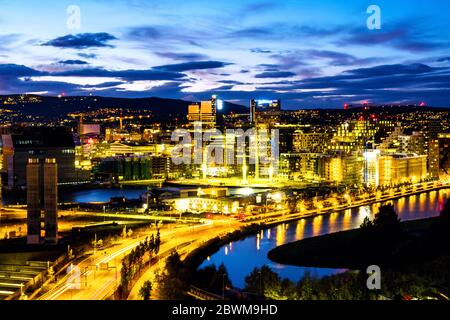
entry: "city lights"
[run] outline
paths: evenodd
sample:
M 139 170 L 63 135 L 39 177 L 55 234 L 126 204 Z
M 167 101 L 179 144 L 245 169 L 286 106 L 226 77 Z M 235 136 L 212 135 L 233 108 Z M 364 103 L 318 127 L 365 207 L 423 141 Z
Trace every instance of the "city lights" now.
M 266 316 L 288 320 L 306 312 L 307 304 L 295 304 L 294 312 L 268 312 L 282 300 L 393 300 L 450 300 L 450 254 L 450 72 L 448 16 L 450 1 L 430 1 L 421 6 L 401 0 L 364 6 L 347 1 L 286 1 L 159 1 L 152 5 L 139 1 L 84 1 L 70 5 L 55 5 L 55 1 L 41 0 L 37 7 L 10 0 L 0 11 L 0 292 L 0 305 L 15 300 L 40 300 L 30 308 L 14 307 L 12 315 L 31 309 L 36 315 L 76 316 L 68 308 L 57 314 L 43 301 L 58 300 L 141 300 L 151 317 L 182 315 L 188 318 L 240 317 L 242 310 L 257 319 Z M 91 309 L 75 306 L 76 310 L 90 316 Z M 313 304 L 316 311 L 336 309 Z M 121 311 L 138 314 L 133 305 Z M 114 302 L 100 312 L 120 305 Z M 47 308 L 43 314 L 35 305 Z

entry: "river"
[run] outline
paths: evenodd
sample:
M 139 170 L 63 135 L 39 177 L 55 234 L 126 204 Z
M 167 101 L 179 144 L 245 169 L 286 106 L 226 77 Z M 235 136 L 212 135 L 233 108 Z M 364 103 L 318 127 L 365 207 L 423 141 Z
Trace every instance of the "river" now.
M 240 241 L 230 243 L 208 258 L 201 266 L 202 267 L 212 264 L 219 265 L 223 263 L 226 267 L 233 285 L 243 289 L 245 277 L 256 267 L 267 265 L 284 278 L 288 278 L 297 282 L 307 271 L 319 277 L 339 273 L 346 270 L 296 267 L 279 264 L 270 261 L 267 257 L 268 251 L 280 245 L 315 236 L 358 228 L 366 216 L 372 218 L 380 205 L 380 203 L 311 218 L 302 219 L 294 222 L 282 224 L 272 228 L 262 231 L 257 235 L 250 236 Z M 442 208 L 445 201 L 450 195 L 450 189 L 439 190 L 406 197 L 392 201 L 401 220 L 411 220 L 437 216 Z

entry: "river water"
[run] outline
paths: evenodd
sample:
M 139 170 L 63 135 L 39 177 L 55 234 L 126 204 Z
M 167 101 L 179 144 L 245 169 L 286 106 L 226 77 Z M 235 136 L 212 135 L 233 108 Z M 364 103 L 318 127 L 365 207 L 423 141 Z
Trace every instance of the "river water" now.
M 367 215 L 372 218 L 380 204 L 374 204 L 331 214 L 304 219 L 280 225 L 248 237 L 243 240 L 231 243 L 223 247 L 202 264 L 202 266 L 224 263 L 228 271 L 234 286 L 243 288 L 245 276 L 256 267 L 267 265 L 284 277 L 297 281 L 308 271 L 319 276 L 323 276 L 341 272 L 344 270 L 296 267 L 273 263 L 267 257 L 267 253 L 272 249 L 280 245 L 310 237 L 341 231 L 358 228 Z M 450 188 L 407 197 L 392 201 L 401 220 L 414 220 L 438 215 L 446 199 L 450 197 Z M 124 196 L 129 199 L 137 198 L 146 191 L 146 187 L 93 189 L 59 192 L 59 202 L 107 202 L 112 197 Z M 25 195 L 19 196 L 13 196 L 5 194 L 3 198 L 4 204 L 26 203 Z M 231 189 L 231 193 L 236 191 Z
M 381 204 L 374 204 L 331 214 L 304 219 L 293 222 L 282 224 L 267 230 L 262 231 L 257 235 L 250 236 L 240 241 L 230 243 L 222 248 L 203 263 L 201 267 L 213 264 L 218 265 L 222 263 L 226 266 L 231 280 L 234 286 L 244 288 L 244 278 L 256 267 L 267 265 L 275 271 L 282 277 L 297 281 L 302 278 L 306 271 L 319 277 L 339 273 L 345 270 L 297 267 L 278 264 L 270 261 L 267 257 L 268 251 L 280 245 L 310 237 L 358 228 L 366 216 L 372 218 Z M 445 201 L 450 195 L 450 189 L 439 190 L 406 197 L 392 201 L 401 220 L 411 220 L 437 216 L 442 208 Z

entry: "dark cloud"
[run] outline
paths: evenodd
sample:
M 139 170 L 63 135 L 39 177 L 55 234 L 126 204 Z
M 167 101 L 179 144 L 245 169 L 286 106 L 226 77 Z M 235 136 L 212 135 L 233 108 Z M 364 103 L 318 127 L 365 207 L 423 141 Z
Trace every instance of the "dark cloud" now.
M 150 48 L 153 52 L 155 49 L 162 50 L 171 50 L 175 47 L 173 46 L 181 44 L 186 45 L 186 44 L 197 47 L 203 47 L 203 42 L 211 39 L 213 35 L 203 32 L 204 31 L 179 29 L 169 25 L 152 25 L 148 26 L 136 26 L 127 29 L 124 38 L 130 40 L 142 43 L 142 46 Z
M 265 72 L 255 75 L 255 78 L 283 78 L 292 77 L 296 75 L 295 73 L 283 71 L 268 71 L 270 72 Z
M 0 64 L 0 78 L 12 78 L 25 77 L 40 76 L 47 75 L 48 73 L 35 70 L 31 68 L 27 67 L 23 65 L 11 64 Z
M 450 57 L 442 57 L 444 58 L 440 58 L 436 61 L 439 62 L 449 62 L 450 61 Z
M 239 85 L 245 84 L 243 82 L 234 80 L 221 80 L 220 82 L 224 84 L 228 84 Z
M 338 40 L 335 42 L 339 45 L 345 46 L 352 45 L 370 46 L 381 45 L 386 45 L 400 50 L 412 52 L 424 52 L 449 47 L 450 43 L 436 40 L 425 31 L 421 30 L 417 27 L 411 26 L 411 22 L 406 22 L 390 26 L 386 26 L 380 30 L 370 30 L 366 28 L 350 29 Z
M 96 58 L 97 56 L 96 54 L 90 53 L 78 53 L 78 57 L 79 56 L 83 58 L 90 59 Z
M 84 33 L 80 34 L 72 35 L 71 34 L 53 39 L 41 45 L 50 46 L 62 48 L 71 48 L 82 49 L 94 47 L 112 47 L 112 45 L 107 44 L 112 40 L 117 40 L 117 38 L 112 35 L 108 33 Z
M 155 52 L 155 54 L 161 57 L 168 58 L 175 60 L 189 60 L 189 61 L 206 59 L 209 57 L 208 56 L 203 54 L 197 53 L 184 53 L 164 52 Z
M 272 53 L 272 51 L 267 49 L 255 48 L 254 49 L 250 49 L 250 52 L 255 53 L 261 53 L 265 54 L 268 53 Z
M 344 102 L 355 103 L 362 100 L 368 100 L 374 103 L 393 103 L 397 101 L 426 101 L 429 105 L 442 106 L 448 105 L 448 96 L 450 92 L 450 68 L 434 67 L 424 64 L 417 63 L 413 64 L 403 64 L 381 65 L 365 68 L 353 68 L 333 76 L 321 77 L 314 76 L 300 80 L 289 80 L 295 73 L 276 72 L 257 75 L 257 78 L 271 78 L 275 81 L 257 85 L 254 91 L 241 91 L 233 90 L 235 85 L 250 84 L 234 80 L 225 80 L 219 81 L 220 86 L 212 90 L 196 93 L 197 99 L 205 99 L 212 94 L 218 94 L 222 99 L 240 100 L 247 104 L 249 99 L 263 97 L 283 100 L 283 105 L 289 108 L 300 107 L 340 107 Z M 124 70 L 120 71 L 90 68 L 60 72 L 42 72 L 25 66 L 4 64 L 0 68 L 0 91 L 17 93 L 41 91 L 47 91 L 51 94 L 56 94 L 63 91 L 69 94 L 85 94 L 89 91 L 95 91 L 104 96 L 138 97 L 155 96 L 173 98 L 181 98 L 187 96 L 186 89 L 189 85 L 189 79 L 181 72 L 154 69 L 144 70 Z M 42 75 L 61 76 L 89 76 L 117 78 L 121 81 L 106 82 L 95 85 L 79 85 L 55 81 L 33 81 L 33 76 L 44 76 Z M 116 86 L 136 80 L 165 80 L 169 83 L 143 91 L 129 91 Z
M 375 62 L 381 59 L 377 58 L 358 58 L 350 54 L 333 51 L 325 50 L 307 50 L 303 52 L 306 59 L 312 59 L 310 60 L 321 58 L 330 60 L 331 65 L 343 66 L 362 65 Z
M 264 37 L 262 38 L 268 37 L 274 34 L 273 29 L 265 27 L 252 27 L 250 28 L 246 28 L 234 31 L 228 34 L 228 37 L 237 38 L 259 38 Z
M 175 64 L 166 65 L 154 67 L 154 69 L 161 70 L 176 72 L 180 72 L 193 70 L 212 69 L 218 68 L 222 68 L 226 66 L 231 65 L 231 63 L 229 63 L 218 61 L 193 61 L 195 62 L 190 62 Z
M 167 71 L 151 69 L 143 70 L 119 70 L 121 71 L 108 70 L 101 68 L 86 68 L 84 69 L 73 70 L 54 73 L 51 75 L 58 76 L 67 76 L 90 77 L 109 77 L 120 78 L 124 80 L 130 81 L 151 80 L 169 80 L 180 79 L 186 76 L 182 73 Z
M 271 55 L 270 57 L 278 61 L 278 65 L 272 65 L 281 69 L 296 69 L 296 68 L 309 66 L 309 61 L 316 61 L 325 60 L 329 65 L 338 66 L 355 66 L 371 64 L 383 59 L 373 57 L 359 58 L 349 54 L 335 51 L 310 49 L 311 50 L 300 50 L 288 51 Z
M 252 4 L 246 6 L 243 11 L 253 13 L 253 14 L 263 12 L 269 10 L 271 10 L 277 6 L 277 3 L 270 1 L 265 1 L 263 2 L 252 3 Z
M 130 29 L 127 35 L 129 38 L 136 39 L 153 39 L 153 40 L 162 38 L 164 33 L 161 29 L 161 27 L 151 26 L 142 26 L 140 27 L 135 27 Z
M 68 65 L 87 65 L 88 63 L 88 62 L 80 60 L 61 60 L 63 61 L 59 61 L 58 63 Z

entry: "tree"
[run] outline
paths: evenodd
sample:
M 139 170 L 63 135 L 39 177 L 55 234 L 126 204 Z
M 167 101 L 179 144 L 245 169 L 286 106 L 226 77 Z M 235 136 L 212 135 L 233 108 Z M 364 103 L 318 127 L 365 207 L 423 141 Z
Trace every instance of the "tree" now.
M 448 224 L 450 223 L 450 199 L 446 201 L 443 208 L 440 213 L 440 220 L 445 223 Z
M 152 282 L 149 280 L 146 280 L 140 289 L 139 292 L 139 296 L 144 300 L 150 300 L 152 288 Z
M 164 300 L 180 300 L 185 298 L 185 293 L 189 287 L 189 282 L 187 281 L 186 272 L 182 263 L 179 255 L 177 251 L 173 251 L 167 259 L 166 262 L 165 267 L 163 272 L 155 274 L 155 279 L 158 284 L 158 290 L 160 298 Z
M 268 266 L 265 265 L 260 268 L 255 268 L 245 279 L 245 289 L 247 292 L 256 293 L 262 296 L 272 297 L 278 295 L 281 290 L 281 280 L 277 273 L 273 272 Z
M 389 237 L 395 237 L 399 235 L 401 231 L 400 219 L 399 219 L 397 214 L 392 204 L 389 204 L 380 206 L 379 211 L 375 216 L 373 221 L 373 225 L 377 232 L 381 233 L 385 236 Z
M 360 229 L 364 231 L 368 231 L 373 229 L 373 224 L 369 217 L 367 216 L 366 216 L 363 221 L 363 222 L 360 227 Z
M 195 285 L 209 292 L 212 292 L 221 295 L 226 288 L 232 287 L 232 284 L 225 266 L 224 267 L 223 262 L 217 269 L 215 265 L 210 265 L 198 270 L 196 273 Z

